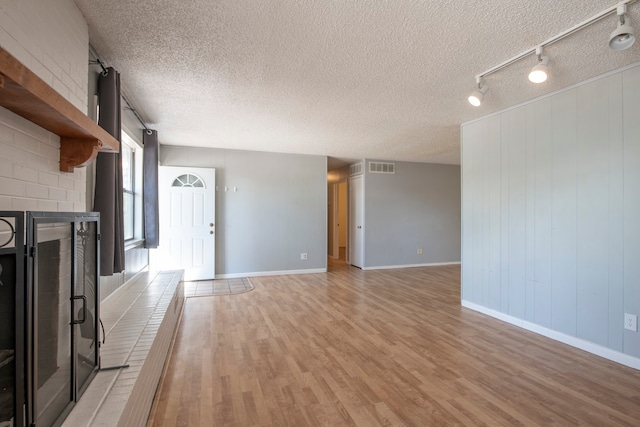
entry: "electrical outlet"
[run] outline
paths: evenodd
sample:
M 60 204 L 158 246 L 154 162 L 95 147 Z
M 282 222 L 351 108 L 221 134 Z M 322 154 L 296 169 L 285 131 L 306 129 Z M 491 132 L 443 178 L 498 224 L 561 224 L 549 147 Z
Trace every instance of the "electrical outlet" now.
M 421 255 L 422 253 L 423 255 L 423 250 L 424 249 L 421 248 L 417 249 L 417 254 Z
M 624 329 L 632 331 L 637 332 L 637 315 L 636 315 L 625 313 L 624 318 Z
M 308 258 L 308 257 L 307 253 L 301 253 L 300 258 L 301 256 L 301 260 L 307 260 Z

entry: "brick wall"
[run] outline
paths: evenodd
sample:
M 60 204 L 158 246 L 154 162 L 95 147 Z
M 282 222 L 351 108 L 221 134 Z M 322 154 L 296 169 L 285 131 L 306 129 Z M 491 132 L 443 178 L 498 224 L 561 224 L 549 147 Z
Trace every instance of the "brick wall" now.
M 8 0 L 0 2 L 0 45 L 51 86 L 81 111 L 86 112 L 88 83 L 88 49 L 89 41 L 87 24 L 72 0 L 32 0 L 28 1 Z M 0 210 L 86 211 L 86 170 L 81 168 L 72 173 L 59 172 L 59 137 L 0 107 Z

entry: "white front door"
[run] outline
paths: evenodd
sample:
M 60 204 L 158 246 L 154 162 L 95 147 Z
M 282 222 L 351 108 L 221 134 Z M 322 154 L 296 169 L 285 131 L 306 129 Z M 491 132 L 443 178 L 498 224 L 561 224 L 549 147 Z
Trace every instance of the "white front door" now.
M 349 263 L 354 266 L 362 268 L 364 263 L 364 189 L 363 178 L 362 175 L 350 178 L 349 199 L 349 215 L 350 219 L 349 224 L 350 233 L 349 246 L 350 250 Z
M 184 280 L 209 280 L 215 278 L 215 169 L 161 166 L 159 170 L 160 240 L 158 249 L 159 261 L 158 268 L 162 270 L 185 269 Z

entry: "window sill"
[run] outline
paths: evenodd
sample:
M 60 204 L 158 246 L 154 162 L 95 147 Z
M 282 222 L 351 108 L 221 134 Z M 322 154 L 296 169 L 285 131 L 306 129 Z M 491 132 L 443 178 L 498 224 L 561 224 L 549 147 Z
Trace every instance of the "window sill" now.
M 129 250 L 134 249 L 139 247 L 143 247 L 144 243 L 144 239 L 135 239 L 135 238 L 124 242 L 124 246 L 125 252 Z

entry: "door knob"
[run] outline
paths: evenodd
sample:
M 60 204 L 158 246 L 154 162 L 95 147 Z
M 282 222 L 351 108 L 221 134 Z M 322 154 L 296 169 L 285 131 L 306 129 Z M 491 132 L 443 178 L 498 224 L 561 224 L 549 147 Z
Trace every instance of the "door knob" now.
M 214 234 L 214 231 L 210 231 L 210 234 Z
M 210 223 L 209 225 L 210 227 L 214 227 L 214 223 Z

